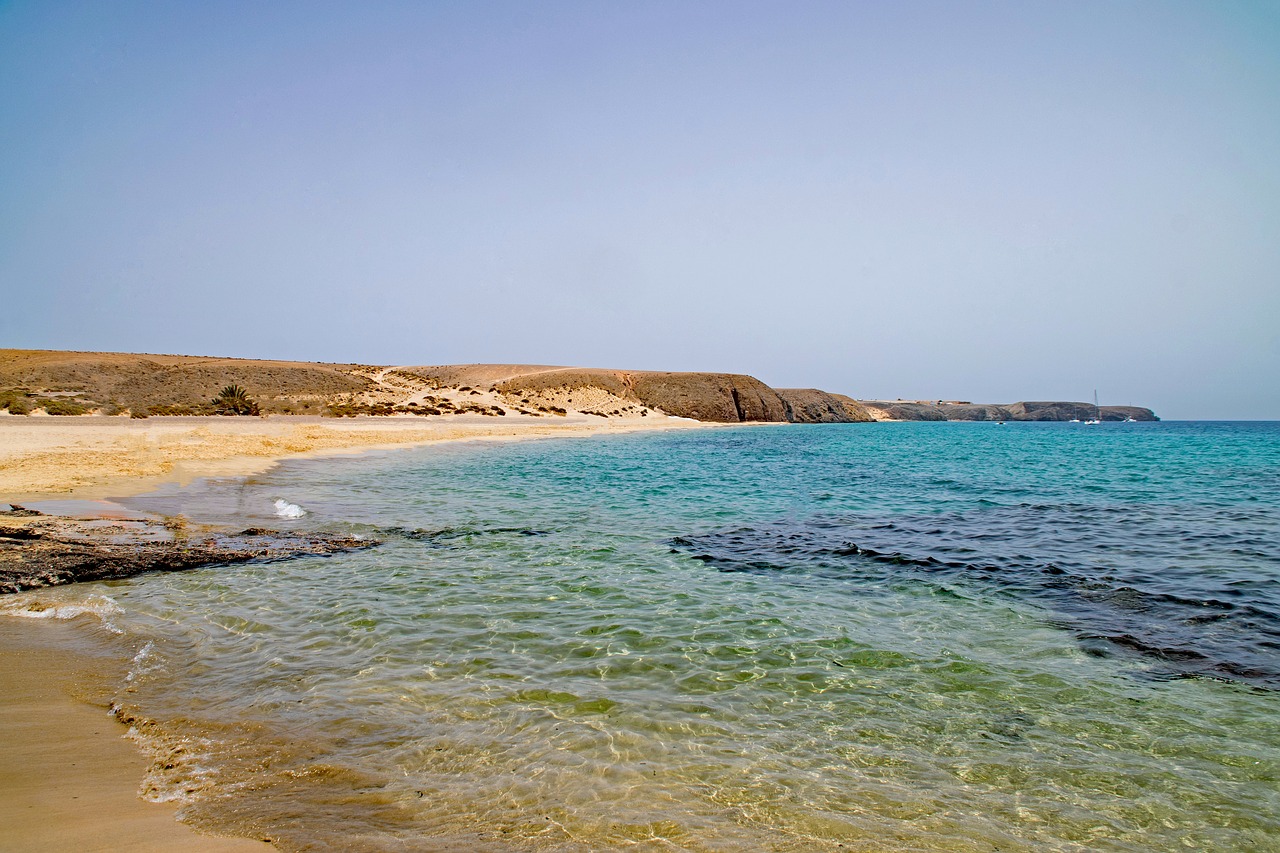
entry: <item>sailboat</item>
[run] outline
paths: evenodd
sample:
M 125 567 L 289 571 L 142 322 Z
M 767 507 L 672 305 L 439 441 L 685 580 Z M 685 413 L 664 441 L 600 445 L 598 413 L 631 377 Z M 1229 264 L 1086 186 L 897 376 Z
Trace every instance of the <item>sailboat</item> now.
M 1100 407 L 1098 402 L 1097 392 L 1095 388 L 1094 395 L 1095 412 L 1093 418 L 1083 421 L 1085 425 L 1096 425 L 1101 423 L 1101 416 Z

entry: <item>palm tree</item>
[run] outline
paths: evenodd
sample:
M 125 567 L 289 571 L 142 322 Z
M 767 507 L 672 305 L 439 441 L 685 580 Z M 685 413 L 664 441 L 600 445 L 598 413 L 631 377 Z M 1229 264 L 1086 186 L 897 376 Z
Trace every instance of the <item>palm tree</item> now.
M 236 384 L 232 384 L 223 388 L 218 396 L 212 402 L 218 414 L 252 415 L 261 414 L 258 405 L 248 397 L 247 392 Z

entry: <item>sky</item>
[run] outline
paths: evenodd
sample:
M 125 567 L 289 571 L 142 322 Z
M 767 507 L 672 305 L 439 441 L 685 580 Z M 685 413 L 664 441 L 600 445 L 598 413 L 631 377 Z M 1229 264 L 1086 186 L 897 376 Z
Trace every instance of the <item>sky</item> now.
M 1165 419 L 1280 418 L 1280 3 L 1216 1 L 1010 2 L 376 2 L 0 2 L 0 347 L 194 354 L 383 364 L 524 363 L 749 373 L 776 387 L 817 387 L 865 399 L 1086 400 L 1150 406 Z

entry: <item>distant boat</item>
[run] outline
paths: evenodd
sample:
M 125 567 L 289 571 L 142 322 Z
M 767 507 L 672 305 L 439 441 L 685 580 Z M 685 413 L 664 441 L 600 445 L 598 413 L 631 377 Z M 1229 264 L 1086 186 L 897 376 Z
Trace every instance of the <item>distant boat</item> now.
M 1084 421 L 1084 424 L 1089 425 L 1096 425 L 1101 423 L 1101 416 L 1100 407 L 1098 402 L 1097 392 L 1095 388 L 1094 395 L 1094 404 L 1095 410 L 1094 417 Z

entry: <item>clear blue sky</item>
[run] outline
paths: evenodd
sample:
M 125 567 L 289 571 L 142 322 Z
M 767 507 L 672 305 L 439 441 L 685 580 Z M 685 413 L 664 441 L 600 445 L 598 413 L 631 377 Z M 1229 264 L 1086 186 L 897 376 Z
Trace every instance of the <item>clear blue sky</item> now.
M 1280 2 L 948 2 L 144 3 L 0 2 L 0 346 L 158 352 L 383 363 L 526 362 L 750 373 L 775 386 L 814 386 L 862 397 L 1089 400 L 1150 405 L 1167 418 L 1280 418 Z

